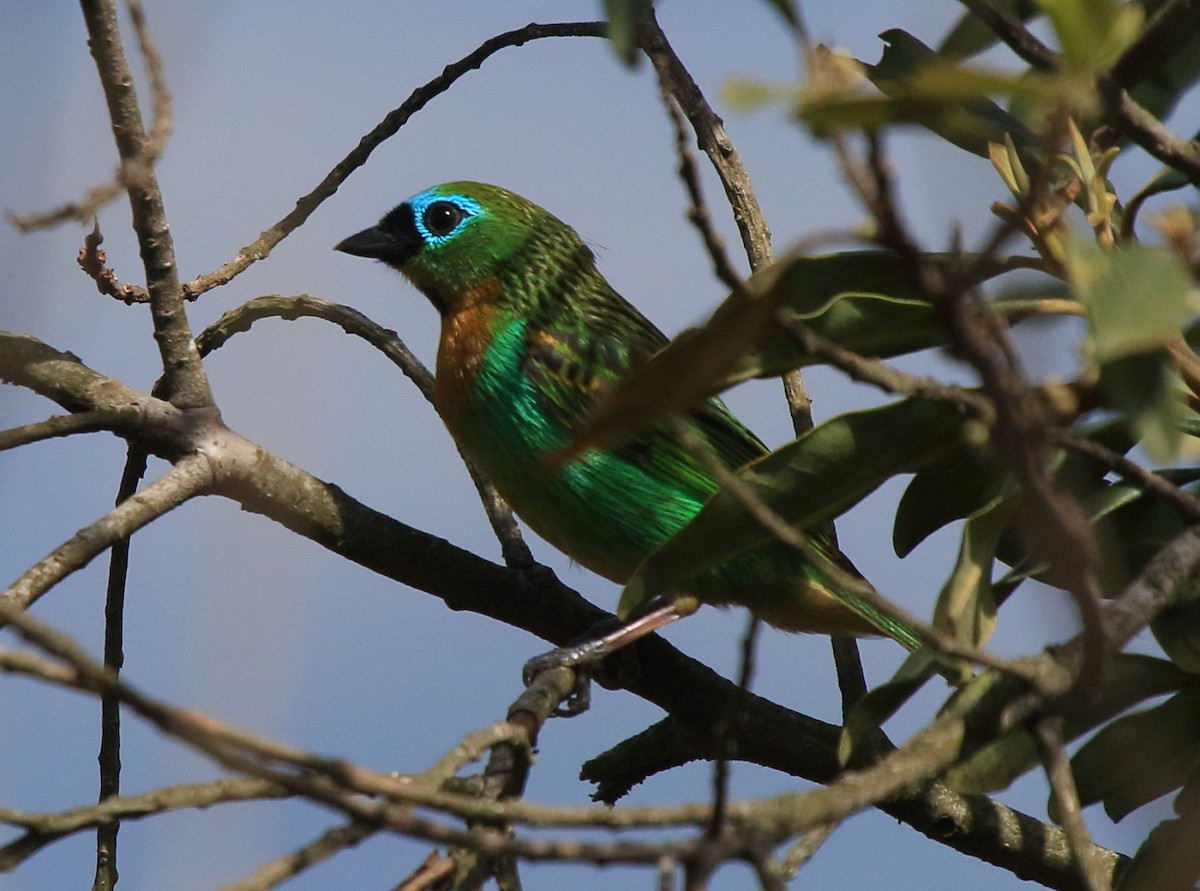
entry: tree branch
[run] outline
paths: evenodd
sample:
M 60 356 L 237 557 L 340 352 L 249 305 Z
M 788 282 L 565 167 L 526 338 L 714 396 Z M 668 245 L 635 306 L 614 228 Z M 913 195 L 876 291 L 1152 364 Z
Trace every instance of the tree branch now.
M 185 285 L 186 293 L 195 296 L 228 282 L 258 260 L 265 259 L 280 241 L 305 222 L 322 202 L 332 196 L 353 171 L 364 164 L 375 149 L 392 136 L 435 97 L 445 92 L 463 75 L 480 67 L 490 56 L 507 47 L 520 46 L 534 40 L 557 37 L 606 37 L 608 27 L 602 22 L 576 22 L 572 23 L 531 24 L 490 38 L 469 54 L 445 67 L 442 73 L 411 93 L 408 98 L 359 141 L 356 147 L 340 161 L 312 191 L 298 199 L 293 210 L 265 231 L 254 241 L 242 248 L 235 257 L 213 272 L 199 277 Z
M 165 391 L 172 403 L 182 408 L 210 407 L 214 401 L 186 318 L 173 243 L 153 165 L 152 145 L 145 132 L 133 82 L 123 49 L 113 0 L 82 0 L 81 5 L 89 36 L 89 44 L 104 92 L 123 171 L 122 181 L 129 196 L 133 224 L 145 270 L 155 337 L 162 361 Z

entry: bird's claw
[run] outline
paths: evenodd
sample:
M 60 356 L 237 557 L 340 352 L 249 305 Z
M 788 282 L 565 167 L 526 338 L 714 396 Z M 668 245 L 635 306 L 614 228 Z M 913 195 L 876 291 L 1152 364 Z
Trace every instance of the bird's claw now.
M 543 672 L 563 667 L 573 669 L 575 676 L 575 685 L 572 691 L 552 713 L 554 717 L 572 717 L 587 711 L 590 705 L 591 668 L 604 656 L 596 647 L 587 643 L 558 649 L 535 656 L 526 662 L 522 670 L 523 683 L 528 687 Z

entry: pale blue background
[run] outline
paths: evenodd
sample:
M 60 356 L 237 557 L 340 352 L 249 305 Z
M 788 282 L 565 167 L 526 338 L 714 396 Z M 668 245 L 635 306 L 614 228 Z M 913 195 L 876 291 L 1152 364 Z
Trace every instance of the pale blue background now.
M 519 688 L 518 667 L 544 643 L 375 576 L 223 500 L 191 503 L 136 536 L 128 599 L 127 676 L 146 691 L 275 739 L 384 770 L 421 771 L 465 734 L 500 717 Z M 504 50 L 422 111 L 267 261 L 188 308 L 197 331 L 223 311 L 259 294 L 304 292 L 353 305 L 400 334 L 428 362 L 435 346 L 436 317 L 426 302 L 386 268 L 332 252 L 332 246 L 414 192 L 447 179 L 472 178 L 502 183 L 552 209 L 594 245 L 609 280 L 670 333 L 703 317 L 723 295 L 684 212 L 672 139 L 648 65 L 630 73 L 599 40 L 571 38 Z M 206 2 L 148 0 L 147 9 L 175 99 L 175 132 L 158 170 L 184 279 L 212 270 L 288 211 L 389 109 L 487 37 L 532 21 L 594 18 L 599 3 Z M 207 362 L 218 401 L 231 427 L 381 510 L 495 559 L 498 551 L 466 475 L 435 413 L 388 361 L 327 323 L 275 321 L 239 336 Z M 20 212 L 57 206 L 112 175 L 116 156 L 77 6 L 4 0 L 0 39 L 0 207 Z M 677 50 L 723 115 L 752 176 L 779 249 L 824 227 L 853 227 L 862 220 L 829 155 L 774 109 L 745 117 L 720 103 L 720 85 L 733 74 L 784 82 L 797 75 L 797 56 L 767 4 L 666 1 L 659 16 Z M 0 327 L 29 332 L 136 388 L 149 389 L 159 370 L 146 312 L 99 296 L 74 264 L 84 231 L 74 224 L 26 236 L 0 226 Z M 125 824 L 120 835 L 121 889 L 204 889 L 244 876 L 261 861 L 292 849 L 341 819 L 313 805 L 271 803 L 226 806 Z M 0 454 L 0 580 L 6 582 L 110 506 L 124 456 L 123 443 L 100 433 Z M 96 706 L 91 699 L 8 677 L 0 679 L 0 803 L 33 811 L 85 805 L 95 797 Z M 873 811 L 853 818 L 819 852 L 798 883 L 812 888 L 1018 887 L 1018 879 L 931 842 Z M 990 166 L 916 133 L 891 141 L 905 215 L 930 246 L 943 246 L 959 219 L 969 240 L 986 231 L 988 201 L 1006 197 Z M 953 532 L 941 533 L 901 563 L 891 553 L 889 523 L 897 482 L 839 524 L 843 547 L 886 594 L 927 615 L 957 545 Z M 660 717 L 656 709 L 626 694 L 600 691 L 588 716 L 547 727 L 528 798 L 581 806 L 591 790 L 575 778 L 579 763 Z M 882 48 L 877 33 L 898 25 L 935 44 L 961 8 L 953 2 L 824 2 L 804 5 L 813 36 L 873 61 Z M 826 640 L 764 633 L 756 690 L 825 720 L 837 720 L 839 707 Z M 381 835 L 311 871 L 288 888 L 389 888 L 409 873 L 430 846 Z M 215 776 L 212 766 L 131 716 L 126 722 L 123 787 L 131 793 Z M 1007 607 L 996 647 L 1022 653 L 1072 632 L 1075 617 L 1060 593 L 1029 588 Z M 36 611 L 99 653 L 105 560 L 99 560 L 39 602 Z M 41 853 L 1 884 L 15 890 L 87 886 L 92 877 L 93 838 L 85 833 Z M 744 616 L 708 610 L 668 631 L 671 641 L 728 674 L 734 671 Z M 526 888 L 652 886 L 648 871 L 541 865 L 525 867 Z M 731 394 L 732 405 L 772 444 L 786 441 L 790 429 L 778 384 L 763 382 Z M 124 280 L 141 280 L 126 204 L 117 201 L 100 214 L 111 265 Z M 704 799 L 711 771 L 695 765 L 639 786 L 630 803 Z M 818 370 L 807 375 L 819 418 L 878 401 L 876 394 Z M 535 541 L 536 553 L 588 596 L 611 608 L 616 590 Z M 1062 336 L 1036 330 L 1024 340 L 1034 369 L 1069 368 L 1073 358 Z M 733 783 L 739 797 L 803 788 L 792 778 L 738 764 Z M 36 397 L 0 389 L 0 425 L 40 420 L 54 409 Z M 1140 813 L 1114 829 L 1095 818 L 1099 841 L 1130 851 L 1152 823 Z M 869 678 L 878 683 L 899 663 L 900 650 L 886 641 L 864 645 Z M 1033 776 L 1003 798 L 1040 814 L 1045 782 Z M 719 874 L 715 887 L 748 888 L 750 872 L 734 866 Z M 713 178 L 705 175 L 721 229 L 737 244 Z M 962 375 L 944 359 L 926 357 L 905 367 Z M 1119 184 L 1141 182 L 1155 165 L 1117 171 Z M 917 727 L 915 714 L 892 727 L 899 737 Z

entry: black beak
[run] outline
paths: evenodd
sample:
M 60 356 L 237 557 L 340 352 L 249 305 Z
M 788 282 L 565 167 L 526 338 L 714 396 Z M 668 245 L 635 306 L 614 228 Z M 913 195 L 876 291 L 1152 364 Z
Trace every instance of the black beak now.
M 420 237 L 389 227 L 373 226 L 348 237 L 337 244 L 334 249 L 355 256 L 381 260 L 393 266 L 401 266 L 409 261 L 421 245 Z

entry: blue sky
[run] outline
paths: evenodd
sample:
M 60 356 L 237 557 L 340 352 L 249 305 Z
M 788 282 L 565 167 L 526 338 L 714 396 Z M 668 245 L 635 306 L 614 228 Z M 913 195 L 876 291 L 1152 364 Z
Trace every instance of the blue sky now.
M 384 770 L 421 771 L 463 735 L 500 717 L 518 690 L 520 666 L 542 642 L 366 573 L 225 500 L 207 499 L 186 505 L 135 537 L 128 609 L 127 675 L 147 691 L 273 738 Z M 435 347 L 436 316 L 424 300 L 387 269 L 333 252 L 331 246 L 430 184 L 463 177 L 497 182 L 546 206 L 592 243 L 611 282 L 669 333 L 700 320 L 724 296 L 685 214 L 668 125 L 648 66 L 626 70 L 602 41 L 572 38 L 504 50 L 421 112 L 263 263 L 188 308 L 195 330 L 254 295 L 307 293 L 352 305 L 401 335 L 428 363 Z M 597 2 L 419 3 L 252 3 L 146 0 L 175 101 L 174 134 L 158 169 L 183 278 L 213 270 L 280 217 L 409 92 L 493 34 L 536 21 L 594 18 Z M 234 339 L 207 362 L 228 425 L 378 509 L 492 558 L 499 556 L 466 474 L 434 411 L 389 362 L 327 323 L 269 321 Z M 0 208 L 21 212 L 57 206 L 111 176 L 116 156 L 78 9 L 73 3 L 10 3 L 0 38 Z M 775 110 L 740 115 L 720 103 L 721 85 L 734 74 L 784 83 L 797 77 L 797 54 L 766 3 L 664 0 L 659 20 L 721 115 L 755 182 L 777 249 L 821 229 L 854 227 L 862 218 L 828 153 Z M 74 265 L 84 231 L 74 224 L 25 236 L 0 226 L 0 327 L 33 334 L 134 387 L 148 389 L 159 372 L 147 314 L 100 297 Z M 313 805 L 264 803 L 129 823 L 121 831 L 121 888 L 199 890 L 235 879 L 339 821 Z M 10 579 L 110 506 L 123 460 L 122 444 L 98 433 L 0 454 L 0 577 Z M 6 677 L 0 683 L 0 804 L 36 811 L 83 805 L 95 798 L 96 707 L 86 698 Z M 904 877 L 901 887 L 1014 888 L 1018 879 L 941 847 L 872 812 L 849 820 L 818 854 L 803 880 L 811 887 L 852 888 Z M 987 204 L 1005 195 L 990 167 L 918 133 L 891 141 L 905 214 L 930 247 L 943 246 L 958 222 L 969 240 L 987 227 Z M 957 545 L 952 532 L 941 533 L 902 562 L 890 553 L 890 510 L 902 487 L 897 482 L 868 500 L 838 526 L 843 548 L 884 593 L 927 615 Z M 589 715 L 547 727 L 529 793 L 532 800 L 583 805 L 590 789 L 575 778 L 579 763 L 660 717 L 654 708 L 625 694 L 600 691 Z M 823 2 L 803 7 L 813 36 L 871 61 L 879 56 L 881 31 L 899 26 L 934 44 L 961 9 L 953 2 Z M 828 721 L 840 708 L 826 641 L 765 633 L 757 692 Z M 380 836 L 287 886 L 389 888 L 420 860 L 428 846 Z M 123 784 L 130 793 L 215 776 L 211 765 L 132 718 L 128 721 Z M 1006 607 L 996 647 L 1022 653 L 1071 632 L 1074 616 L 1060 594 L 1031 587 Z M 36 612 L 100 651 L 103 559 L 48 594 Z M 671 641 L 727 674 L 735 670 L 742 615 L 707 610 L 668 631 Z M 38 855 L 4 883 L 11 890 L 79 886 L 91 876 L 92 839 L 82 835 Z M 741 387 L 728 401 L 769 443 L 785 442 L 790 426 L 777 383 Z M 611 887 L 614 879 L 651 883 L 645 872 L 537 865 L 526 870 L 526 888 Z M 111 266 L 125 279 L 140 280 L 126 204 L 117 200 L 99 215 Z M 877 395 L 819 370 L 806 375 L 819 418 L 879 401 Z M 708 768 L 695 765 L 637 788 L 631 802 L 701 800 L 709 788 Z M 591 599 L 611 609 L 617 590 L 535 541 L 535 553 Z M 795 779 L 740 765 L 733 771 L 736 795 L 766 795 L 803 786 Z M 53 409 L 27 393 L 0 389 L 0 425 L 38 421 Z M 1040 371 L 1070 366 L 1063 339 L 1051 331 L 1025 340 L 1031 366 Z M 886 641 L 863 646 L 870 680 L 885 679 L 902 655 Z M 1147 827 L 1137 814 L 1118 828 L 1100 826 L 1098 840 L 1130 851 Z M 1025 778 L 1004 800 L 1038 814 L 1044 805 L 1044 782 Z M 962 376 L 946 359 L 924 355 L 905 367 Z M 751 887 L 750 873 L 730 868 L 719 887 Z M 1136 184 L 1155 170 L 1143 163 L 1117 173 Z M 736 246 L 731 222 L 717 211 L 718 224 Z

